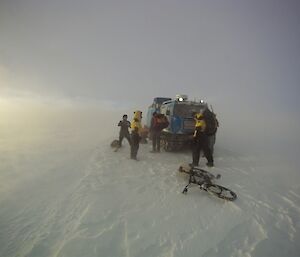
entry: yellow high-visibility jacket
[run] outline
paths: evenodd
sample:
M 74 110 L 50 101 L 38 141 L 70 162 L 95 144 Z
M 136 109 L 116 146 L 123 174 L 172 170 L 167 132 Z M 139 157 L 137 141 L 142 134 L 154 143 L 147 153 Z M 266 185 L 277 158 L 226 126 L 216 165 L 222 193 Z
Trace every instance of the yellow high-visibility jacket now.
M 142 117 L 142 112 L 140 111 L 135 111 L 134 114 L 133 119 L 131 123 L 131 129 L 134 130 L 136 126 L 138 129 L 139 134 L 141 133 L 142 127 L 141 121 Z
M 205 130 L 206 125 L 204 120 L 200 119 L 202 120 L 197 120 L 196 118 L 196 121 L 194 135 L 192 136 L 197 137 L 197 132 L 204 132 Z

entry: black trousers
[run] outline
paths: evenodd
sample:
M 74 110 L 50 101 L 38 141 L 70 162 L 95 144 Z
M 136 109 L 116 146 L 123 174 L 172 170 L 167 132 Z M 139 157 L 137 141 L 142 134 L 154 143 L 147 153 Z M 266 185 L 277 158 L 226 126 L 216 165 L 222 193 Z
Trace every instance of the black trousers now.
M 137 144 L 131 144 L 131 157 L 132 159 L 136 159 L 137 158 L 137 154 L 139 147 L 139 143 Z
M 160 151 L 160 141 L 161 131 L 153 131 L 152 134 L 152 145 L 153 151 Z
M 124 136 L 128 141 L 131 146 L 131 141 L 129 131 L 128 133 L 124 133 L 120 132 L 119 137 L 119 144 L 121 147 Z
M 208 138 L 208 136 L 204 134 L 198 137 L 200 138 L 195 139 L 193 143 L 193 165 L 198 167 L 199 163 L 201 150 L 203 150 L 204 154 L 204 155 L 209 163 L 213 163 L 213 157 L 211 151 L 208 144 L 209 143 Z
M 209 135 L 208 138 L 208 146 L 210 150 L 212 155 L 213 155 L 214 151 L 214 147 L 216 140 L 216 134 L 212 135 Z

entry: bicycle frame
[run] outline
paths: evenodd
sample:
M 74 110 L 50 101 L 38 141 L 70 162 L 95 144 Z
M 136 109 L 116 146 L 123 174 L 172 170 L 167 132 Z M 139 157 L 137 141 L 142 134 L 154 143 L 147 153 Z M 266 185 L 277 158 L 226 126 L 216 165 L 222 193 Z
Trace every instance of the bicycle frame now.
M 213 183 L 212 180 L 214 179 L 218 179 L 222 176 L 220 174 L 216 175 L 216 176 L 207 171 L 200 168 L 192 167 L 187 171 L 183 167 L 179 167 L 179 171 L 189 174 L 189 181 L 188 185 L 186 185 L 182 192 L 183 194 L 187 193 L 188 189 L 192 183 L 193 184 L 199 185 L 200 189 L 210 193 L 218 197 L 226 200 L 233 201 L 237 198 L 237 196 L 234 192 L 229 189 L 219 185 Z

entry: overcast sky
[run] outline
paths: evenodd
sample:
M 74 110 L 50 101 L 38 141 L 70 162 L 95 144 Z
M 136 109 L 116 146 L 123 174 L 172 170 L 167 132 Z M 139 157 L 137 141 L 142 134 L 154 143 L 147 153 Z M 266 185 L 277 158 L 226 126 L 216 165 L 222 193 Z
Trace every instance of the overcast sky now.
M 60 98 L 117 103 L 123 106 L 141 106 L 150 104 L 154 96 L 172 97 L 179 93 L 186 93 L 192 98 L 203 98 L 221 108 L 224 104 L 233 102 L 244 108 L 270 109 L 277 108 L 283 111 L 299 110 L 300 82 L 300 0 L 251 0 L 247 1 L 233 0 L 153 0 L 149 1 L 135 0 L 89 0 L 85 1 L 73 0 L 0 0 L 0 93 L 2 97 L 6 96 Z

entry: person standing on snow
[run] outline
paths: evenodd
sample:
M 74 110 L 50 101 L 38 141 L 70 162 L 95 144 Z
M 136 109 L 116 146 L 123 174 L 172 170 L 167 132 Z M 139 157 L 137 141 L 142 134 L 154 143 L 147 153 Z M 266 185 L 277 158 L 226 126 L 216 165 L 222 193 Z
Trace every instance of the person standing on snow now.
M 127 120 L 128 117 L 126 113 L 125 115 L 124 113 L 123 118 L 120 122 L 119 120 L 118 126 L 120 127 L 119 138 L 119 147 L 123 146 L 122 145 L 122 141 L 124 137 L 128 140 L 128 141 L 131 146 L 131 141 L 130 137 L 129 128 L 131 127 L 131 123 Z
M 203 114 L 203 118 L 205 122 L 206 125 L 205 132 L 208 137 L 208 146 L 212 155 L 213 155 L 215 142 L 216 140 L 216 133 L 219 126 L 219 123 L 214 112 L 210 111 L 208 108 L 204 110 Z
M 205 132 L 206 126 L 204 118 L 202 114 L 198 112 L 195 116 L 195 121 L 196 121 L 194 134 L 193 137 L 193 153 L 192 155 L 193 161 L 191 165 L 194 166 L 199 166 L 200 153 L 202 149 L 207 160 L 208 161 L 206 165 L 209 167 L 213 167 L 214 163 L 213 162 L 213 157 L 210 150 L 208 146 L 208 137 L 206 133 Z
M 152 120 L 151 118 L 150 132 L 152 136 L 152 151 L 150 152 L 160 152 L 160 142 L 161 132 L 164 128 L 168 127 L 169 123 L 165 115 L 154 112 L 153 115 Z
M 139 134 L 139 130 L 137 126 L 133 127 L 131 134 L 131 153 L 130 158 L 136 160 L 137 160 L 137 155 L 139 147 L 139 145 L 141 138 Z

